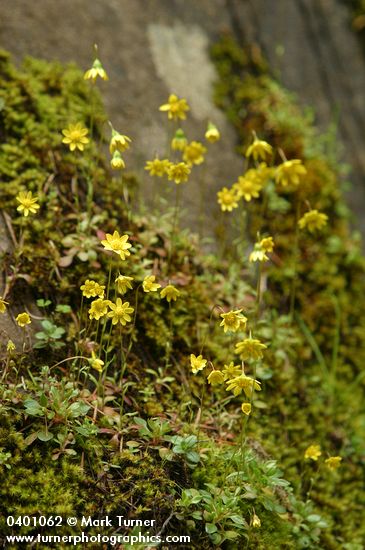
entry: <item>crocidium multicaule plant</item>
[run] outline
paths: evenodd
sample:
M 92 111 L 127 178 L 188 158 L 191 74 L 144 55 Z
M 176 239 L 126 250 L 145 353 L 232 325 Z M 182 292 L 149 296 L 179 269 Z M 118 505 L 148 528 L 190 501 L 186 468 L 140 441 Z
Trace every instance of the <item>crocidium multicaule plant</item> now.
M 178 128 L 180 129 L 177 129 L 173 138 L 171 142 L 171 146 L 172 150 L 179 151 L 183 151 L 185 148 L 188 142 L 185 134 L 183 130 L 184 129 Z
M 286 160 L 276 168 L 275 177 L 276 183 L 282 186 L 282 187 L 286 187 L 290 185 L 297 186 L 301 183 L 302 178 L 307 174 L 307 170 L 300 159 L 293 159 L 291 160 Z
M 89 143 L 89 139 L 86 137 L 88 133 L 88 129 L 83 126 L 79 121 L 78 123 L 69 125 L 68 128 L 62 130 L 64 137 L 62 140 L 63 143 L 69 146 L 70 150 L 73 151 L 76 149 L 83 151 L 86 144 Z
M 215 370 L 215 369 L 211 371 L 207 378 L 209 384 L 210 384 L 213 386 L 222 384 L 224 381 L 224 374 L 219 370 Z
M 272 237 L 268 236 L 255 243 L 254 249 L 251 253 L 249 257 L 249 262 L 265 262 L 269 260 L 267 253 L 272 253 L 275 245 Z
M 223 212 L 226 211 L 231 212 L 233 209 L 238 207 L 238 203 L 239 197 L 236 191 L 232 189 L 229 189 L 225 186 L 222 190 L 217 193 L 218 201 L 220 205 Z
M 247 416 L 249 416 L 251 413 L 252 408 L 251 403 L 247 402 L 243 402 L 245 403 L 242 403 L 241 408 L 242 412 Z
M 257 176 L 255 169 L 251 169 L 244 174 L 244 175 L 239 177 L 237 182 L 233 184 L 232 188 L 236 193 L 239 198 L 243 198 L 246 202 L 250 202 L 253 198 L 258 198 L 261 190 L 262 190 L 262 184 L 261 180 Z
M 191 141 L 193 142 L 188 143 L 184 149 L 183 156 L 183 160 L 189 165 L 201 165 L 204 161 L 204 156 L 207 151 L 206 147 L 201 143 L 196 141 Z
M 191 354 L 190 357 L 190 363 L 193 374 L 195 374 L 205 368 L 207 364 L 207 360 L 202 358 L 204 357 L 201 355 L 195 356 L 197 355 Z
M 241 313 L 243 309 L 233 310 L 227 313 L 220 314 L 220 317 L 222 317 L 222 320 L 219 326 L 223 326 L 224 332 L 230 331 L 231 332 L 236 332 L 239 330 L 245 330 L 247 322 L 247 318 Z
M 161 285 L 155 282 L 156 277 L 152 275 L 145 277 L 143 282 L 142 284 L 144 292 L 148 293 L 151 292 L 156 292 L 160 287 L 161 289 Z
M 7 343 L 7 345 L 6 349 L 9 354 L 13 354 L 11 353 L 16 350 L 16 347 L 14 343 L 10 338 Z
M 163 177 L 164 176 L 168 175 L 168 170 L 171 164 L 171 162 L 167 159 L 160 159 L 156 157 L 156 158 L 151 161 L 147 161 L 146 163 L 145 170 L 148 171 L 151 176 Z
M 230 379 L 235 378 L 241 374 L 242 372 L 242 366 L 240 365 L 236 365 L 235 366 L 233 362 L 230 362 L 229 365 L 224 365 L 224 367 L 222 371 L 224 378 L 225 381 Z
M 101 359 L 96 357 L 96 355 L 94 351 L 92 351 L 92 357 L 88 360 L 91 367 L 101 373 L 103 370 L 104 363 Z
M 105 250 L 114 252 L 119 255 L 122 260 L 125 260 L 126 257 L 130 255 L 129 249 L 132 245 L 128 241 L 128 235 L 121 236 L 116 229 L 113 234 L 106 234 L 106 239 L 101 241 L 101 244 L 104 246 Z
M 338 469 L 340 467 L 342 459 L 342 457 L 338 456 L 334 456 L 326 459 L 325 462 L 326 465 L 329 469 L 334 470 Z
M 170 284 L 169 284 L 161 290 L 160 294 L 161 298 L 166 298 L 167 302 L 176 301 L 177 299 L 180 295 L 180 291 L 174 286 Z
M 125 168 L 125 163 L 120 152 L 117 149 L 113 154 L 113 155 L 110 162 L 111 166 L 114 170 L 121 170 Z
M 225 391 L 232 391 L 235 396 L 240 395 L 243 391 L 247 397 L 251 397 L 254 391 L 261 391 L 261 386 L 259 381 L 246 375 L 244 372 L 237 377 L 231 379 L 226 382 L 227 386 Z
M 171 120 L 186 120 L 186 112 L 190 109 L 186 99 L 179 99 L 175 94 L 171 94 L 168 99 L 167 103 L 160 106 L 158 110 L 168 113 L 168 118 Z
M 89 318 L 92 319 L 98 320 L 103 317 L 107 315 L 111 301 L 109 300 L 104 300 L 103 298 L 99 298 L 93 301 L 92 300 L 90 307 L 88 311 L 89 314 Z
M 27 312 L 23 312 L 23 313 L 18 314 L 16 318 L 17 325 L 23 328 L 27 325 L 31 323 L 31 319 L 28 313 Z
M 5 313 L 7 308 L 8 302 L 6 302 L 1 296 L 0 298 L 0 314 L 1 314 Z
M 119 294 L 125 294 L 128 290 L 133 288 L 132 283 L 134 279 L 133 277 L 126 276 L 119 274 L 117 278 L 116 277 L 115 282 L 117 286 L 117 290 Z
M 124 326 L 132 320 L 131 315 L 134 311 L 134 308 L 130 306 L 129 302 L 122 302 L 121 298 L 117 298 L 115 303 L 110 302 L 109 306 L 111 310 L 108 315 L 112 320 L 113 325 L 120 323 Z
M 304 457 L 306 460 L 310 460 L 317 461 L 319 457 L 320 457 L 322 453 L 321 450 L 320 445 L 316 444 L 312 444 L 314 445 L 311 445 L 305 450 Z
M 220 133 L 218 129 L 213 122 L 208 122 L 207 129 L 205 133 L 205 138 L 208 142 L 213 143 L 214 143 L 220 139 Z
M 191 171 L 189 165 L 184 162 L 177 163 L 171 163 L 167 169 L 168 179 L 175 182 L 177 184 L 184 183 L 182 182 L 187 182 Z
M 89 280 L 87 279 L 84 284 L 80 286 L 80 290 L 81 290 L 83 295 L 87 298 L 98 297 L 102 298 L 104 295 L 105 286 L 101 285 L 95 281 L 93 280 Z
M 246 153 L 246 157 L 248 158 L 252 157 L 254 161 L 262 160 L 264 161 L 272 155 L 273 149 L 271 145 L 265 141 L 258 139 L 254 134 L 254 140 L 252 144 L 247 148 Z
M 305 213 L 302 218 L 300 218 L 298 222 L 300 229 L 307 229 L 310 233 L 314 233 L 321 230 L 326 226 L 328 219 L 327 215 L 315 209 Z
M 95 57 L 92 67 L 85 72 L 84 77 L 85 80 L 91 80 L 94 84 L 98 77 L 105 81 L 109 80 L 108 79 L 108 76 L 101 62 L 98 58 L 99 57 Z M 97 45 L 94 45 L 95 54 L 97 54 Z
M 20 212 L 26 217 L 30 214 L 29 213 L 35 214 L 40 207 L 40 206 L 37 202 L 39 197 L 33 196 L 31 191 L 21 191 L 15 199 L 20 203 L 16 210 Z
M 249 337 L 240 342 L 235 345 L 235 353 L 239 355 L 242 361 L 253 360 L 258 360 L 263 358 L 263 351 L 268 347 L 259 340 L 260 339 L 252 338 L 250 334 L 250 337 Z

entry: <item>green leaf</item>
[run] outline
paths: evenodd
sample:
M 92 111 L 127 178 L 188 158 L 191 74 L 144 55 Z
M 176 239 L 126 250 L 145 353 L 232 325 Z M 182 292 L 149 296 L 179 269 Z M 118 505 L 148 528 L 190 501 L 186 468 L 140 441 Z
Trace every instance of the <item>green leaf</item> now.
M 209 534 L 216 533 L 218 530 L 217 526 L 215 524 L 211 523 L 206 523 L 205 527 L 205 531 Z
M 39 431 L 37 434 L 38 439 L 44 442 L 51 441 L 49 440 L 53 439 L 53 435 L 51 432 Z

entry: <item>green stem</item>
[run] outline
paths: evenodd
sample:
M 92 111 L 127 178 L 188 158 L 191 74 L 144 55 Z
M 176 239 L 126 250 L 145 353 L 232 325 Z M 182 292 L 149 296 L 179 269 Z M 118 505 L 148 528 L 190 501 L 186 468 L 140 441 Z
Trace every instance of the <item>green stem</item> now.
M 294 260 L 293 271 L 293 275 L 290 294 L 290 312 L 289 314 L 292 323 L 294 317 L 295 305 L 296 294 L 297 282 L 297 268 L 299 252 L 299 226 L 298 221 L 299 223 L 300 207 L 300 202 L 297 198 L 297 203 L 295 223 L 296 225 L 295 232 L 294 253 L 293 251 Z

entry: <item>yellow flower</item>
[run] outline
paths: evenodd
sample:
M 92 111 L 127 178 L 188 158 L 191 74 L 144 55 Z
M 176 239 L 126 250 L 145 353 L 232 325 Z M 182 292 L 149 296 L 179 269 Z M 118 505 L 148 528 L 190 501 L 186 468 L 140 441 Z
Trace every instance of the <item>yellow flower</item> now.
M 284 162 L 277 167 L 275 177 L 277 183 L 285 187 L 291 184 L 296 186 L 300 184 L 301 179 L 307 172 L 301 160 L 297 159 L 293 159 Z
M 7 351 L 8 353 L 12 353 L 16 348 L 15 344 L 14 343 L 11 339 L 9 339 L 7 345 Z
M 196 165 L 201 165 L 204 161 L 204 155 L 207 150 L 201 143 L 196 141 L 193 141 L 185 147 L 183 155 L 183 159 L 187 164 L 191 165 L 195 164 Z
M 158 290 L 161 286 L 160 284 L 154 282 L 156 278 L 155 276 L 151 275 L 150 276 L 146 276 L 142 284 L 143 288 L 146 293 L 150 292 L 154 292 Z
M 37 204 L 38 198 L 33 196 L 31 191 L 26 192 L 22 190 L 16 198 L 16 200 L 21 204 L 17 207 L 17 211 L 22 212 L 26 218 L 30 213 L 36 213 L 40 206 L 41 205 Z
M 252 156 L 255 162 L 260 159 L 265 161 L 267 157 L 272 154 L 272 146 L 268 143 L 266 141 L 260 140 L 255 136 L 253 143 L 247 148 L 246 153 L 246 157 L 248 158 Z
M 92 80 L 93 84 L 95 82 L 98 76 L 99 77 L 105 81 L 109 80 L 108 79 L 108 76 L 101 63 L 99 59 L 96 58 L 93 63 L 92 68 L 86 71 L 84 75 L 84 79 L 88 80 Z
M 246 403 L 242 403 L 241 408 L 242 412 L 246 415 L 249 416 L 251 412 L 252 406 L 251 408 L 251 403 L 244 402 Z
M 230 331 L 235 332 L 240 329 L 244 329 L 247 322 L 247 318 L 243 315 L 241 315 L 242 309 L 238 309 L 240 310 L 231 311 L 227 313 L 219 314 L 223 319 L 219 325 L 224 327 L 224 332 Z
M 171 144 L 171 148 L 174 150 L 178 150 L 183 151 L 185 148 L 187 144 L 187 139 L 184 132 L 180 127 L 178 130 L 176 130 L 174 138 L 172 140 Z
M 168 170 L 171 164 L 171 162 L 167 159 L 162 159 L 156 158 L 152 161 L 147 161 L 145 168 L 145 170 L 149 171 L 150 176 L 164 177 L 163 176 L 168 174 Z
M 250 335 L 250 337 L 236 344 L 235 349 L 236 347 L 235 353 L 239 354 L 243 362 L 249 359 L 257 360 L 263 358 L 263 350 L 267 349 L 267 346 L 257 339 L 253 339 Z
M 218 385 L 223 383 L 224 381 L 224 376 L 222 372 L 218 370 L 213 370 L 209 375 L 207 379 L 208 379 L 208 383 L 212 385 Z
M 195 374 L 199 371 L 203 370 L 206 366 L 207 362 L 207 360 L 203 359 L 202 355 L 194 356 L 196 355 L 192 354 L 190 356 L 190 361 L 191 367 L 193 374 Z
M 219 140 L 220 138 L 220 133 L 218 129 L 213 123 L 209 122 L 207 128 L 205 135 L 205 138 L 208 142 L 213 143 Z
M 238 377 L 242 372 L 242 366 L 238 365 L 235 366 L 233 362 L 232 362 L 228 365 L 224 365 L 223 371 L 222 371 L 224 376 L 224 380 L 227 380 Z
M 105 300 L 101 298 L 99 298 L 91 302 L 91 306 L 89 310 L 88 309 L 89 317 L 90 319 L 94 319 L 99 320 L 100 318 L 105 316 L 108 312 L 108 306 L 112 303 L 108 300 Z
M 231 189 L 231 190 L 226 187 L 225 186 L 222 190 L 217 193 L 218 201 L 218 202 L 221 206 L 221 210 L 223 211 L 227 211 L 231 212 L 233 209 L 238 207 L 238 200 L 239 198 L 234 190 Z
M 62 130 L 62 132 L 65 136 L 62 141 L 63 143 L 68 144 L 71 151 L 78 149 L 83 152 L 85 146 L 90 140 L 86 137 L 88 130 L 83 127 L 81 123 L 74 124 L 70 124 L 67 129 Z
M 112 168 L 116 170 L 120 170 L 125 168 L 125 163 L 122 157 L 120 152 L 117 149 L 113 154 L 113 156 L 110 162 Z
M 320 457 L 322 453 L 320 449 L 320 445 L 316 444 L 309 446 L 306 450 L 304 454 L 304 458 L 306 459 L 310 459 L 314 461 L 317 461 L 319 457 Z
M 161 298 L 165 298 L 169 303 L 172 300 L 176 301 L 177 297 L 180 295 L 180 291 L 173 286 L 174 285 L 169 284 L 165 288 L 164 287 L 160 293 Z
M 237 192 L 239 198 L 243 197 L 245 201 L 250 202 L 254 198 L 258 198 L 262 187 L 261 181 L 256 176 L 255 170 L 251 169 L 244 176 L 240 176 L 237 181 L 231 188 Z
M 16 321 L 19 326 L 21 327 L 25 327 L 26 325 L 31 323 L 31 320 L 29 314 L 25 312 L 18 314 L 17 318 L 16 316 Z
M 304 216 L 299 220 L 298 224 L 301 229 L 306 229 L 313 234 L 316 230 L 321 230 L 327 223 L 328 219 L 327 215 L 318 211 L 318 210 L 314 209 L 304 214 Z
M 189 166 L 184 162 L 180 162 L 175 164 L 171 162 L 167 170 L 168 179 L 170 180 L 174 180 L 176 184 L 179 184 L 188 180 L 188 177 L 191 171 Z
M 131 141 L 132 140 L 128 137 L 119 133 L 112 126 L 112 135 L 109 147 L 110 153 L 114 155 L 115 151 L 123 152 L 129 148 Z
M 239 396 L 243 390 L 247 397 L 251 397 L 253 390 L 261 391 L 260 383 L 259 381 L 247 376 L 244 373 L 239 376 L 235 378 L 231 379 L 226 382 L 227 386 L 226 391 L 232 391 L 235 396 Z
M 94 351 L 92 351 L 92 358 L 89 359 L 89 364 L 90 362 L 91 367 L 99 372 L 102 372 L 104 364 L 104 362 L 100 359 L 98 357 L 97 359 Z
M 259 517 L 255 514 L 254 515 L 251 523 L 252 527 L 257 528 L 259 528 L 261 525 L 261 521 Z
M 79 288 L 82 292 L 82 293 L 86 298 L 97 297 L 103 298 L 104 296 L 104 292 L 105 286 L 101 285 L 95 281 L 93 280 L 86 280 L 84 284 Z
M 6 311 L 6 306 L 8 305 L 8 301 L 7 303 L 1 296 L 0 299 L 0 313 L 5 313 Z
M 329 458 L 325 460 L 326 465 L 332 470 L 336 470 L 339 467 L 342 460 L 342 457 L 338 456 L 333 456 L 335 457 L 329 457 Z
M 108 317 L 112 318 L 112 324 L 115 325 L 119 322 L 123 325 L 125 325 L 132 320 L 130 314 L 134 312 L 134 308 L 130 307 L 129 301 L 123 303 L 121 299 L 117 297 L 116 304 L 110 303 L 109 306 L 112 311 L 108 312 Z
M 134 280 L 133 277 L 123 276 L 124 275 L 119 275 L 115 280 L 116 285 L 117 283 L 117 288 L 118 292 L 122 295 L 126 293 L 128 289 L 132 289 L 133 288 L 131 282 L 132 281 Z
M 252 253 L 250 254 L 249 259 L 250 262 L 254 262 L 258 261 L 262 262 L 270 260 L 266 254 L 267 253 L 273 252 L 274 244 L 273 238 L 270 236 L 262 239 L 259 242 L 255 243 L 254 249 Z
M 160 106 L 159 109 L 161 111 L 168 112 L 168 118 L 171 120 L 179 120 L 177 119 L 186 120 L 186 113 L 189 109 L 186 99 L 179 99 L 175 94 L 171 94 L 168 99 L 167 103 Z
M 105 250 L 113 251 L 117 254 L 119 254 L 122 260 L 126 260 L 124 259 L 131 254 L 128 249 L 133 245 L 127 242 L 129 237 L 126 235 L 120 236 L 118 231 L 114 231 L 113 235 L 109 234 L 106 234 L 106 240 L 102 240 L 101 243 L 104 246 Z

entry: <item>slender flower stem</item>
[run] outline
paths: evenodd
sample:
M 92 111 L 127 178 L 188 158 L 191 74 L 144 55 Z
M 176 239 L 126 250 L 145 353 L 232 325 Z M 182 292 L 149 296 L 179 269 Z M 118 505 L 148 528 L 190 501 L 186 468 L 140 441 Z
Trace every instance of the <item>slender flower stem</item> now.
M 295 232 L 294 252 L 293 254 L 294 258 L 293 275 L 291 287 L 290 298 L 290 313 L 289 313 L 291 321 L 293 321 L 295 308 L 295 304 L 297 283 L 297 268 L 299 252 L 299 226 L 298 221 L 299 223 L 300 207 L 300 201 L 297 199 L 296 217 L 295 221 L 296 225 Z
M 180 199 L 180 189 L 179 184 L 176 189 L 175 197 L 175 201 L 173 221 L 170 239 L 170 244 L 168 256 L 168 273 L 170 270 L 171 261 L 175 245 L 175 235 L 178 224 L 178 215 Z

